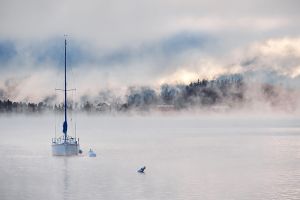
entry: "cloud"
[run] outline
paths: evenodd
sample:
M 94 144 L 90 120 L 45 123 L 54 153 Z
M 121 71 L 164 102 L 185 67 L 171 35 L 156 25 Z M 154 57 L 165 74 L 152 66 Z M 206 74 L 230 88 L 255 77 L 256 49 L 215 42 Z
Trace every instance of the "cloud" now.
M 9 41 L 0 41 L 0 63 L 2 64 L 6 64 L 9 60 L 13 59 L 16 55 L 17 54 L 16 49 L 13 42 Z
M 68 40 L 67 45 L 67 60 L 68 64 L 75 67 L 79 65 L 109 65 L 129 63 L 147 59 L 150 60 L 154 58 L 173 59 L 180 54 L 193 50 L 200 50 L 207 48 L 208 44 L 213 42 L 214 38 L 205 35 L 199 32 L 180 32 L 173 35 L 155 40 L 148 41 L 138 46 L 126 46 L 113 49 L 97 48 L 99 47 L 89 42 L 85 43 L 82 41 Z M 17 60 L 22 64 L 26 63 L 29 59 L 37 65 L 40 65 L 46 63 L 50 63 L 56 66 L 60 66 L 64 65 L 64 37 L 59 37 L 40 41 L 33 41 L 29 43 L 15 42 L 11 40 L 0 42 L 0 62 L 10 62 Z
M 233 29 L 237 32 L 243 32 L 243 29 L 249 30 L 258 37 L 255 31 L 267 30 L 271 31 L 275 28 L 285 28 L 286 32 L 291 33 L 292 28 L 299 32 L 299 28 L 296 23 L 299 19 L 299 1 L 295 0 L 267 0 L 262 3 L 258 0 L 246 1 L 232 0 L 220 2 L 216 0 L 205 1 L 190 0 L 182 1 L 178 0 L 172 1 L 167 1 L 153 0 L 151 3 L 137 0 L 132 0 L 116 1 L 118 0 L 105 1 L 89 0 L 88 2 L 67 0 L 62 1 L 56 0 L 43 0 L 39 1 L 33 0 L 29 0 L 25 2 L 20 2 L 16 0 L 2 0 L 0 8 L 1 15 L 0 20 L 1 27 L 0 34 L 3 38 L 18 39 L 47 39 L 56 36 L 61 36 L 64 34 L 68 34 L 77 40 L 86 40 L 95 43 L 99 46 L 107 48 L 114 48 L 133 44 L 138 45 L 148 40 L 152 40 L 178 32 L 186 30 L 189 31 L 194 30 L 194 27 L 198 27 L 209 32 L 214 29 L 221 30 L 226 32 Z M 245 37 L 246 31 L 242 36 Z
M 299 37 L 300 29 L 297 23 L 300 19 L 300 15 L 298 11 L 299 4 L 298 0 L 291 0 L 241 1 L 237 0 L 221 1 L 214 0 L 206 1 L 189 0 L 183 1 L 178 0 L 166 1 L 154 0 L 150 2 L 136 0 L 112 1 L 101 1 L 93 0 L 87 1 L 29 0 L 25 2 L 20 2 L 16 0 L 0 0 L 0 69 L 1 75 L 0 79 L 1 93 L 7 94 L 6 80 L 20 79 L 21 83 L 12 90 L 16 93 L 10 97 L 18 99 L 31 99 L 38 100 L 50 95 L 52 89 L 61 83 L 60 79 L 64 61 L 63 35 L 68 33 L 68 66 L 71 71 L 69 75 L 75 74 L 76 86 L 83 95 L 96 96 L 101 89 L 120 88 L 124 91 L 126 87 L 133 85 L 158 85 L 162 83 L 186 83 L 198 78 L 204 78 L 211 79 L 224 74 L 239 73 L 246 74 L 249 79 L 258 78 L 262 81 L 274 81 L 283 80 L 291 85 L 295 84 L 299 78 L 300 69 L 299 60 Z
M 68 66 L 69 87 L 79 88 L 78 96 L 97 96 L 101 90 L 120 90 L 122 94 L 130 86 L 152 86 L 157 87 L 162 84 L 169 83 L 187 84 L 198 79 L 213 79 L 220 76 L 239 73 L 244 75 L 248 80 L 270 83 L 280 83 L 293 88 L 300 84 L 299 71 L 300 62 L 299 37 L 274 38 L 254 43 L 242 48 L 236 49 L 224 55 L 207 54 L 207 48 L 213 39 L 194 33 L 182 33 L 166 39 L 157 40 L 157 42 L 149 43 L 137 48 L 127 48 L 101 54 L 90 49 L 97 49 L 92 46 L 86 49 L 77 44 L 69 44 L 70 51 L 68 57 L 70 62 Z M 53 89 L 63 85 L 63 40 L 51 40 L 49 47 L 47 42 L 27 47 L 15 45 L 17 49 L 24 51 L 19 51 L 8 61 L 0 69 L 4 74 L 1 78 L 2 91 L 7 97 L 17 100 L 31 100 L 38 101 L 53 94 Z M 76 58 L 79 51 L 81 58 Z M 45 50 L 37 51 L 44 46 Z M 12 83 L 18 83 L 12 87 Z
M 262 31 L 262 32 L 285 28 L 291 25 L 291 21 L 287 18 L 265 17 L 245 17 L 233 18 L 211 17 L 202 17 L 198 18 L 192 17 L 187 17 L 185 18 L 180 18 L 177 23 L 181 30 L 182 29 L 195 30 L 199 31 L 208 32 L 208 31 L 214 33 L 222 31 L 229 32 L 237 31 L 241 30 L 250 32 L 257 31 Z
M 283 38 L 272 38 L 260 43 L 256 43 L 252 45 L 243 52 L 244 56 L 242 64 L 249 69 L 257 71 L 261 70 L 266 71 L 273 71 L 283 76 L 287 76 L 291 78 L 297 78 L 300 74 L 300 37 L 285 37 Z
M 211 80 L 217 78 L 222 75 L 229 74 L 234 74 L 242 72 L 242 70 L 240 66 L 232 65 L 227 65 L 226 67 L 226 63 L 220 63 L 216 58 L 206 57 L 200 57 L 199 59 L 191 63 L 187 63 L 186 65 L 180 67 L 172 73 L 171 73 L 160 78 L 158 81 L 161 84 L 168 83 L 189 84 L 189 83 L 198 79 L 203 80 L 201 79 L 206 79 Z
M 186 61 L 183 65 L 179 66 L 171 73 L 162 77 L 158 81 L 161 83 L 183 83 L 187 84 L 192 81 L 199 79 L 212 79 L 225 74 L 234 74 L 238 73 L 242 74 L 251 81 L 256 81 L 275 84 L 281 83 L 283 85 L 295 88 L 300 82 L 300 48 L 299 37 L 286 37 L 282 38 L 272 38 L 251 44 L 245 47 L 229 52 L 224 56 L 204 56 L 198 55 L 198 56 Z

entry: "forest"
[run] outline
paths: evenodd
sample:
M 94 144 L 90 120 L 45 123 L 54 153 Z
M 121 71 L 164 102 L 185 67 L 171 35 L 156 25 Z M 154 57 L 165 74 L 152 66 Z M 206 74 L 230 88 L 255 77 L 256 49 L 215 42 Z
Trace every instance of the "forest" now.
M 90 100 L 85 99 L 75 103 L 69 102 L 68 105 L 68 110 L 75 110 L 79 112 L 96 113 L 124 112 L 133 111 L 149 111 L 153 110 L 158 111 L 172 111 L 197 108 L 202 109 L 217 109 L 215 108 L 230 109 L 241 106 L 252 99 L 246 98 L 246 93 L 249 86 L 245 81 L 242 76 L 237 74 L 218 77 L 220 78 L 211 80 L 206 80 L 206 79 L 194 81 L 187 85 L 183 84 L 162 84 L 158 90 L 147 86 L 137 87 L 129 87 L 125 96 L 119 96 L 106 93 L 101 93 L 101 98 Z M 2 99 L 0 102 L 0 113 L 33 113 L 56 112 L 63 112 L 64 108 L 64 103 L 50 103 L 47 101 L 35 103 L 31 102 L 17 102 L 7 99 Z M 275 106 L 279 99 L 280 94 L 277 92 L 276 87 L 269 84 L 262 84 L 260 87 L 261 93 L 265 101 L 269 101 L 271 105 Z

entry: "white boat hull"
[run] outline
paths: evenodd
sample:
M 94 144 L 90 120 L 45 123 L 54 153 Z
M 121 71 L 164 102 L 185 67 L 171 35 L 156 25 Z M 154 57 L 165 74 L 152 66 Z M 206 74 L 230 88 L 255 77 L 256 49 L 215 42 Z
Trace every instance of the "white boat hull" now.
M 96 153 L 91 150 L 88 152 L 88 156 L 91 157 L 96 157 Z
M 62 143 L 60 144 L 52 144 L 52 155 L 55 156 L 71 156 L 78 155 L 79 151 L 80 147 L 79 149 L 79 144 Z

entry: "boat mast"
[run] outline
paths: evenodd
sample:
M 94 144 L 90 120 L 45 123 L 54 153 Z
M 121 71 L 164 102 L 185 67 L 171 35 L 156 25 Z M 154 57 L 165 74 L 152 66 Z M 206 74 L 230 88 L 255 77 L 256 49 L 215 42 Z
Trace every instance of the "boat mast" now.
M 66 76 L 67 78 L 66 73 L 66 48 L 67 44 L 66 39 L 65 37 L 65 74 L 63 75 L 65 75 L 64 79 L 65 77 L 64 82 L 64 115 L 65 113 L 64 118 L 63 128 L 64 138 L 65 143 L 67 139 L 67 87 Z

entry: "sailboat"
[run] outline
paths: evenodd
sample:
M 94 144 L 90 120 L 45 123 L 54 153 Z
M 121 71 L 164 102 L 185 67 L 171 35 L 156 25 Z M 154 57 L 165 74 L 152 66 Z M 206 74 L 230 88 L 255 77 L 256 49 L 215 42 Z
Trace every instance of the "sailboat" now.
M 67 42 L 65 38 L 65 60 L 64 65 L 65 63 L 64 70 L 64 89 L 62 90 L 64 93 L 64 114 L 63 131 L 62 129 L 63 135 L 59 137 L 52 138 L 52 155 L 57 156 L 69 156 L 78 155 L 79 151 L 80 151 L 79 142 L 79 138 L 73 137 L 69 135 L 68 136 L 68 131 L 67 110 L 67 65 L 67 55 Z

